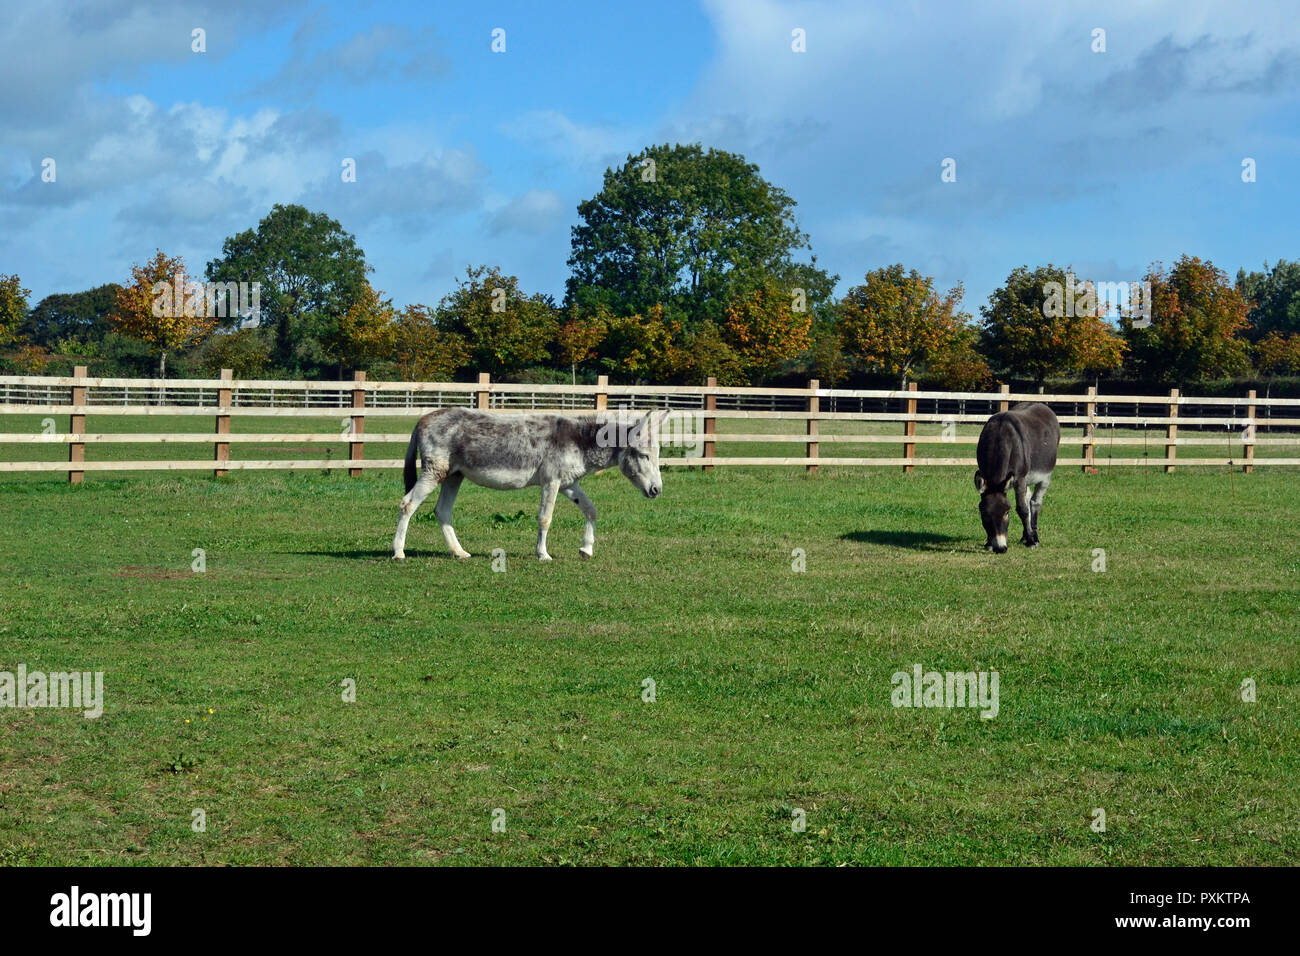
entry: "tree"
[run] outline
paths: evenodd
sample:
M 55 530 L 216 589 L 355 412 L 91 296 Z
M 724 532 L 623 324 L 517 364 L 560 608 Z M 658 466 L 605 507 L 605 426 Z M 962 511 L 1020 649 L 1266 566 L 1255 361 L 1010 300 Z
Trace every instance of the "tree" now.
M 254 230 L 247 230 L 223 241 L 222 257 L 207 263 L 207 279 L 214 282 L 260 282 L 260 324 L 271 329 L 275 339 L 274 358 L 278 365 L 300 372 L 316 372 L 332 364 L 327 344 L 341 318 L 362 293 L 368 268 L 362 251 L 339 223 L 322 213 L 313 213 L 300 205 L 276 205 Z M 230 318 L 226 324 L 233 325 L 238 319 Z
M 395 341 L 395 324 L 397 312 L 390 299 L 384 299 L 382 292 L 376 290 L 367 282 L 363 282 L 362 289 L 347 311 L 339 318 L 337 327 L 327 341 L 329 354 L 340 363 L 340 376 L 344 365 L 357 369 L 365 369 L 375 360 L 390 358 L 393 352 Z
M 1184 254 L 1169 271 L 1159 263 L 1153 264 L 1144 280 L 1151 282 L 1151 324 L 1139 328 L 1131 316 L 1122 317 L 1119 324 L 1130 349 L 1132 364 L 1138 374 L 1156 380 L 1179 383 L 1244 374 L 1249 369 L 1247 342 L 1238 337 L 1247 327 L 1248 302 L 1223 272 L 1210 262 Z
M 810 347 L 811 315 L 806 311 L 794 311 L 789 295 L 772 282 L 729 304 L 722 327 L 723 339 L 734 351 L 750 382 L 755 383 L 765 380 Z
M 206 294 L 203 285 L 190 276 L 182 258 L 169 256 L 157 249 L 154 257 L 143 264 L 132 266 L 132 281 L 116 290 L 114 311 L 109 318 L 117 331 L 148 344 L 159 360 L 158 374 L 161 379 L 166 376 L 166 361 L 169 353 L 196 344 L 215 327 L 215 320 L 206 315 Z
M 667 316 L 663 307 L 656 305 L 647 310 L 645 315 L 611 316 L 607 321 L 607 335 L 601 350 L 600 364 L 611 372 L 621 373 L 635 383 L 671 381 L 688 366 L 679 345 L 683 335 L 681 322 Z
M 214 376 L 224 369 L 231 369 L 234 379 L 259 377 L 270 364 L 271 351 L 269 338 L 265 331 L 259 328 L 245 328 L 234 330 L 218 330 L 206 340 L 201 351 L 201 365 L 207 373 Z
M 470 350 L 461 336 L 438 327 L 435 314 L 421 303 L 406 306 L 397 318 L 394 328 L 394 357 L 403 378 L 409 381 L 443 381 L 452 379 L 457 371 L 469 362 Z
M 572 383 L 576 384 L 576 367 L 598 357 L 597 350 L 608 333 L 607 310 L 598 309 L 588 315 L 575 304 L 567 310 L 567 316 L 556 332 L 557 360 L 570 366 Z
M 20 278 L 16 275 L 8 275 L 0 274 L 0 345 L 10 343 L 18 338 L 20 327 L 26 317 L 30 290 L 23 288 Z
M 437 326 L 462 337 L 470 351 L 470 359 L 480 371 L 487 371 L 495 377 L 545 362 L 550 358 L 548 348 L 555 337 L 557 322 L 554 305 L 549 296 L 538 294 L 527 296 L 520 291 L 517 277 L 504 275 L 497 267 L 468 268 L 464 280 L 457 280 L 457 288 L 442 299 L 437 309 Z
M 1260 373 L 1267 376 L 1288 375 L 1300 374 L 1300 332 L 1284 336 L 1276 331 L 1271 331 L 1255 345 L 1256 366 Z
M 97 343 L 113 330 L 108 316 L 115 310 L 119 286 L 115 283 L 109 283 L 82 292 L 52 294 L 39 301 L 28 314 L 23 326 L 24 338 L 51 349 L 63 342 L 74 342 L 80 344 Z
M 942 351 L 930 359 L 927 369 L 927 378 L 943 388 L 964 391 L 979 391 L 992 383 L 992 373 L 987 361 L 979 352 L 976 346 L 976 333 L 972 327 L 964 325 Z
M 1248 335 L 1257 342 L 1274 331 L 1285 335 L 1300 332 L 1300 261 L 1290 261 L 1280 260 L 1271 268 L 1265 263 L 1263 272 L 1246 273 L 1244 269 L 1239 269 L 1236 279 L 1236 288 L 1250 304 L 1248 316 L 1249 326 Z
M 997 369 L 1016 376 L 1029 377 L 1041 386 L 1049 375 L 1072 374 L 1087 371 L 1099 372 L 1119 366 L 1125 345 L 1105 319 L 1107 304 L 1097 298 L 1093 284 L 1078 281 L 1071 271 L 1050 264 L 1031 271 L 1024 265 L 1012 271 L 1006 283 L 990 295 L 988 305 L 981 307 L 982 319 L 979 328 L 979 349 Z
M 920 275 L 915 269 L 906 272 L 900 263 L 868 272 L 864 284 L 851 288 L 840 303 L 839 333 L 845 349 L 860 367 L 868 371 L 898 377 L 903 388 L 910 373 L 938 360 L 943 354 L 958 345 L 971 316 L 958 310 L 964 292 L 960 285 L 944 294 L 936 292 L 933 278 Z
M 794 200 L 761 177 L 757 167 L 738 155 L 692 145 L 651 146 L 638 156 L 629 156 L 622 167 L 605 171 L 601 192 L 578 206 L 581 223 L 572 229 L 571 275 L 567 285 L 566 301 L 589 305 L 602 304 L 622 314 L 641 314 L 658 305 L 670 314 L 684 313 L 691 321 L 720 320 L 728 304 L 747 296 L 769 278 L 805 288 L 810 298 L 828 294 L 835 281 L 814 266 L 795 263 L 792 255 L 809 244 L 793 218 Z
M 712 321 L 706 319 L 692 331 L 685 334 L 684 348 L 671 350 L 669 359 L 677 376 L 695 384 L 704 384 L 712 376 L 721 386 L 740 386 L 749 385 L 751 381 L 750 369 L 742 355 L 738 353 L 720 327 Z

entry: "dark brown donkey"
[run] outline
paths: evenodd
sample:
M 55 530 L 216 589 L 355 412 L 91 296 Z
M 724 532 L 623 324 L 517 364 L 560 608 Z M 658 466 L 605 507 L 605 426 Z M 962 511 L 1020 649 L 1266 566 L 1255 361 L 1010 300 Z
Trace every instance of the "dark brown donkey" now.
M 1022 403 L 990 417 L 982 430 L 977 447 L 977 470 L 974 476 L 974 483 L 981 496 L 979 510 L 987 536 L 985 547 L 1001 555 L 1008 550 L 1007 539 L 1010 509 L 1006 490 L 1014 485 L 1017 511 L 1024 529 L 1022 543 L 1031 548 L 1039 545 L 1038 516 L 1056 461 L 1061 429 L 1056 416 L 1047 405 L 1040 403 Z M 1027 489 L 1033 485 L 1032 498 Z

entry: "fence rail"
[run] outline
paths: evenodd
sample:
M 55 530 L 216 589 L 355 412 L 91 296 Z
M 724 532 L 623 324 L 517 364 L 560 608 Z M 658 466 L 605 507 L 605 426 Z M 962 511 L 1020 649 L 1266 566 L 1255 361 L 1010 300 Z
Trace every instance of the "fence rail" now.
M 1053 406 L 1063 426 L 1081 431 L 1062 438 L 1062 447 L 1079 448 L 1078 466 L 1089 472 L 1099 465 L 1239 467 L 1300 465 L 1300 457 L 1256 457 L 1256 449 L 1289 446 L 1300 456 L 1300 398 L 1220 397 L 1184 396 L 1176 388 L 1165 395 L 1053 394 L 1014 392 L 1004 385 L 998 392 L 921 391 L 915 384 L 904 390 L 823 389 L 815 379 L 805 388 L 719 387 L 712 378 L 705 386 L 612 386 L 603 375 L 595 385 L 547 385 L 493 382 L 483 373 L 475 383 L 371 382 L 358 372 L 351 381 L 322 382 L 234 379 L 227 369 L 216 379 L 166 380 L 89 377 L 82 366 L 71 376 L 0 376 L 0 416 L 44 416 L 39 431 L 17 430 L 0 422 L 0 447 L 67 446 L 67 461 L 0 460 L 0 472 L 67 472 L 70 482 L 82 481 L 86 472 L 211 470 L 218 476 L 237 470 L 302 469 L 392 469 L 404 465 L 398 458 L 365 458 L 365 445 L 405 444 L 410 431 L 365 432 L 367 419 L 412 421 L 423 413 L 451 406 L 474 407 L 508 414 L 542 409 L 577 410 L 667 408 L 663 444 L 683 454 L 663 458 L 671 466 L 801 466 L 814 474 L 821 465 L 902 467 L 974 465 L 974 458 L 917 454 L 936 445 L 972 446 L 977 440 L 975 425 L 1017 401 L 1041 401 Z M 166 460 L 86 459 L 86 448 L 122 446 L 210 445 L 211 458 Z M 242 445 L 345 445 L 347 457 L 302 459 L 231 458 L 231 447 Z M 205 432 L 109 431 L 104 425 L 128 417 L 212 417 L 213 429 Z M 336 419 L 337 432 L 231 431 L 232 421 L 247 419 Z M 716 454 L 718 445 L 803 445 L 803 456 Z M 897 445 L 903 454 L 894 457 L 822 456 L 822 447 Z M 854 421 L 868 427 L 895 426 L 893 434 L 825 431 Z M 1226 449 L 1225 457 L 1178 457 L 1178 448 Z M 754 431 L 762 422 L 793 423 L 799 433 Z M 1143 448 L 1143 457 L 1116 458 L 1111 450 Z M 918 434 L 918 426 L 941 425 L 940 434 Z M 53 416 L 67 416 L 68 430 L 60 434 Z M 719 423 L 740 422 L 739 431 L 718 431 Z M 85 424 L 92 416 L 100 427 L 92 431 Z

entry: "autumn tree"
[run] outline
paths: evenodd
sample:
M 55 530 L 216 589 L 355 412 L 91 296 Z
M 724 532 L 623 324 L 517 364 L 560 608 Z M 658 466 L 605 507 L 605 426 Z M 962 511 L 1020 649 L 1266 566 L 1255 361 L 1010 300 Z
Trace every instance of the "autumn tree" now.
M 1257 371 L 1266 376 L 1291 375 L 1300 374 L 1300 333 L 1293 333 L 1285 336 L 1274 330 L 1265 335 L 1255 346 L 1255 360 Z
M 18 275 L 0 275 L 0 346 L 18 339 L 19 330 L 27 315 L 29 290 L 24 288 Z
M 916 270 L 905 271 L 901 263 L 868 272 L 864 283 L 849 290 L 840 303 L 839 334 L 848 355 L 865 371 L 899 377 L 901 387 L 905 387 L 909 374 L 935 361 L 947 351 L 957 345 L 970 317 L 958 310 L 964 291 L 959 285 L 945 294 L 937 291 L 932 278 L 920 275 Z
M 470 350 L 461 335 L 438 327 L 435 312 L 422 304 L 411 304 L 401 311 L 394 324 L 394 359 L 403 378 L 409 381 L 448 381 L 453 379 L 456 372 L 467 364 L 470 358 Z
M 597 351 L 608 333 L 608 310 L 601 307 L 589 312 L 573 304 L 566 311 L 565 318 L 556 331 L 556 360 L 570 367 L 572 381 L 576 384 L 576 368 L 598 357 Z
M 1129 347 L 1133 367 L 1137 373 L 1152 380 L 1180 383 L 1244 374 L 1249 368 L 1247 343 L 1239 337 L 1247 327 L 1248 304 L 1241 291 L 1232 284 L 1225 273 L 1210 262 L 1184 254 L 1170 270 L 1155 262 L 1144 279 L 1151 283 L 1151 314 L 1147 325 L 1128 315 L 1120 319 L 1120 327 Z
M 1125 345 L 1106 320 L 1108 306 L 1105 300 L 1099 301 L 1093 284 L 1079 281 L 1071 271 L 1050 264 L 1030 271 L 1025 265 L 1014 270 L 1003 285 L 991 294 L 987 305 L 981 307 L 982 319 L 979 328 L 979 349 L 998 371 L 1029 378 L 1041 386 L 1048 376 L 1104 371 L 1120 365 Z
M 437 327 L 461 336 L 470 351 L 470 359 L 478 370 L 489 372 L 495 377 L 547 362 L 550 357 L 548 349 L 554 339 L 557 326 L 556 309 L 550 297 L 542 294 L 525 295 L 520 289 L 517 277 L 504 275 L 497 267 L 480 266 L 468 268 L 464 279 L 457 279 L 457 288 L 442 299 L 437 310 Z
M 733 301 L 728 307 L 721 328 L 725 342 L 734 350 L 751 383 L 758 383 L 768 378 L 810 347 L 811 316 L 806 309 L 797 310 L 796 305 L 803 305 L 803 301 L 793 301 L 790 294 L 773 283 L 767 283 L 750 294 Z
M 363 282 L 361 289 L 347 311 L 339 318 L 337 327 L 327 340 L 329 352 L 339 363 L 357 369 L 365 369 L 374 361 L 391 357 L 395 341 L 395 323 L 397 312 L 390 299 L 384 299 L 381 291 L 376 290 L 367 282 Z
M 751 383 L 751 370 L 745 358 L 738 352 L 722 329 L 714 321 L 706 320 L 684 335 L 683 347 L 674 350 L 673 366 L 677 377 L 693 384 L 704 384 L 712 376 L 721 386 L 743 386 Z
M 681 374 L 685 361 L 680 346 L 683 334 L 680 320 L 669 318 L 664 308 L 657 305 L 647 310 L 644 315 L 610 316 L 607 321 L 607 334 L 601 349 L 600 365 L 614 373 L 619 373 L 637 382 L 668 382 Z
M 159 378 L 165 377 L 167 354 L 196 344 L 215 328 L 216 320 L 208 316 L 205 286 L 190 275 L 181 257 L 172 257 L 157 249 L 154 257 L 143 264 L 133 265 L 131 281 L 115 291 L 115 307 L 110 319 L 116 331 L 147 344 L 159 358 Z

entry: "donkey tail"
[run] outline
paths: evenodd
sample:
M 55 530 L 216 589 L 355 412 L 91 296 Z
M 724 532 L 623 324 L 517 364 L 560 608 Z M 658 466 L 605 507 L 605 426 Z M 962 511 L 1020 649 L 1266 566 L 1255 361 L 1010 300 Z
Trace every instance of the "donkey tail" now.
M 405 491 L 409 493 L 417 481 L 417 471 L 416 466 L 418 430 L 414 430 L 405 455 L 404 476 Z

